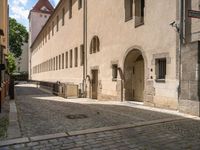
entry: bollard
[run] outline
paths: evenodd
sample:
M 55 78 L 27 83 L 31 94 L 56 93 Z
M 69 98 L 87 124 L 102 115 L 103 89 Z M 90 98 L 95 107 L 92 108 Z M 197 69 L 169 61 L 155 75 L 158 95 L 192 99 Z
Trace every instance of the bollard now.
M 9 95 L 11 100 L 15 99 L 14 98 L 14 93 L 15 95 L 14 90 L 14 81 L 13 77 L 10 78 L 9 91 Z

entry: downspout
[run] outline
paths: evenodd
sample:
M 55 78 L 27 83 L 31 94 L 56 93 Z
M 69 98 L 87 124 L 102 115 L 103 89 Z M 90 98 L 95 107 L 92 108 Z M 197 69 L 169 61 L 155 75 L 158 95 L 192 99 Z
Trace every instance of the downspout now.
M 184 0 L 179 0 L 179 16 L 180 20 L 179 31 L 179 87 L 178 98 L 180 102 L 181 91 L 181 87 L 182 73 L 182 54 L 181 50 L 182 52 L 183 38 L 183 31 L 184 15 Z
M 86 90 L 87 90 L 86 86 L 87 70 L 87 0 L 82 0 L 84 1 L 83 12 L 83 36 L 84 52 L 84 57 L 83 72 L 83 96 L 86 97 Z

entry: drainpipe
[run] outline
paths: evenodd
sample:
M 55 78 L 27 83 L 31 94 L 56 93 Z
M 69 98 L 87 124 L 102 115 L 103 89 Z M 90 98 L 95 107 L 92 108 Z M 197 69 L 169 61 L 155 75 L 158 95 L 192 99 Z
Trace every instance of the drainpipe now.
M 86 85 L 87 69 L 87 0 L 82 0 L 84 1 L 83 12 L 83 36 L 84 52 L 84 57 L 83 72 L 83 91 L 84 95 L 82 96 L 86 97 Z
M 182 54 L 181 50 L 182 52 L 183 38 L 183 31 L 184 15 L 184 0 L 179 0 L 179 16 L 180 20 L 179 31 L 179 85 L 178 98 L 180 102 L 181 88 L 182 72 Z

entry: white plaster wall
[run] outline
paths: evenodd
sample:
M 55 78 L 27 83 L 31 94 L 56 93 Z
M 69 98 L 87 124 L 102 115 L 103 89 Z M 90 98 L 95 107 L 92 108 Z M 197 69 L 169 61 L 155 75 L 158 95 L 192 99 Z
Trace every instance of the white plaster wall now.
M 32 80 L 47 81 L 54 82 L 58 81 L 63 82 L 71 82 L 77 84 L 78 84 L 82 83 L 83 77 L 82 78 L 83 70 L 83 66 L 80 66 L 80 47 L 83 42 L 83 9 L 78 10 L 78 5 L 77 1 L 73 1 L 73 10 L 72 17 L 73 18 L 69 19 L 69 12 L 67 11 L 65 15 L 65 24 L 66 25 L 62 26 L 62 21 L 61 17 L 62 13 L 62 9 L 64 6 L 65 10 L 68 10 L 68 4 L 67 6 L 66 1 L 63 1 L 58 10 L 53 16 L 51 20 L 49 22 L 46 29 L 48 29 L 48 26 L 52 24 L 53 20 L 55 25 L 54 30 L 54 36 L 51 35 L 50 40 L 47 40 L 47 43 L 42 44 L 42 46 L 40 49 L 36 49 L 38 44 L 42 41 L 41 35 L 32 48 L 34 51 L 32 54 L 32 68 L 37 65 L 43 62 L 68 51 L 68 56 L 69 56 L 69 52 L 72 48 L 73 50 L 73 67 L 54 71 L 50 71 L 32 75 Z M 78 67 L 74 67 L 74 48 L 78 46 Z M 60 19 L 59 24 L 59 30 L 57 33 L 56 28 L 56 17 L 58 13 Z M 69 61 L 69 57 L 68 58 L 68 63 Z
M 50 15 L 50 14 L 36 12 L 32 11 L 31 13 L 30 11 L 30 22 L 29 20 L 30 26 L 29 24 L 30 30 L 29 28 L 30 32 L 29 30 L 30 39 L 31 43 L 30 41 L 30 47 L 33 41 L 34 41 L 38 34 L 41 30 L 44 25 L 48 19 Z M 46 14 L 46 19 L 45 17 Z M 41 15 L 43 16 L 40 16 Z
M 177 104 L 177 93 L 178 81 L 176 77 L 176 63 L 177 35 L 173 28 L 169 24 L 177 19 L 177 1 L 167 0 L 163 1 L 157 0 L 150 0 L 146 1 L 145 12 L 144 25 L 135 28 L 135 23 L 133 19 L 125 23 L 124 10 L 124 0 L 87 0 L 88 4 L 88 38 L 87 43 L 88 47 L 87 51 L 88 55 L 88 75 L 92 76 L 90 70 L 98 65 L 99 69 L 99 79 L 102 84 L 102 94 L 113 96 L 117 96 L 116 85 L 117 87 L 117 82 L 112 80 L 112 76 L 111 61 L 118 61 L 120 66 L 123 71 L 124 60 L 128 51 L 131 47 L 135 47 L 142 51 L 145 61 L 145 80 L 152 80 L 154 83 L 155 93 L 154 100 L 160 105 L 165 105 L 167 102 L 167 107 L 171 105 L 175 108 Z M 61 20 L 59 23 L 59 30 L 57 33 L 55 25 L 55 35 L 49 40 L 39 49 L 36 48 L 41 42 L 42 35 L 38 38 L 33 47 L 34 52 L 32 54 L 32 67 L 37 65 L 47 60 L 65 52 L 80 46 L 83 42 L 83 9 L 78 10 L 78 3 L 74 0 L 73 11 L 73 15 L 72 19 L 68 20 L 68 11 L 65 17 L 65 26 L 61 26 Z M 82 68 L 79 64 L 77 67 L 56 71 L 51 71 L 32 75 L 33 80 L 55 81 L 81 83 L 82 81 Z M 155 82 L 155 66 L 153 58 L 153 54 L 160 54 L 163 53 L 168 53 L 171 61 L 167 65 L 167 75 L 165 83 L 159 83 Z M 89 49 L 91 40 L 94 35 L 98 36 L 100 40 L 100 52 L 93 54 L 89 54 Z M 67 7 L 66 1 L 62 1 L 60 7 L 49 22 L 47 26 L 50 25 L 53 19 L 56 26 L 56 15 L 59 14 L 61 18 L 62 6 Z M 165 99 L 164 104 L 162 104 L 162 99 Z M 153 80 L 149 78 L 153 75 Z M 153 68 L 153 72 L 149 71 Z M 170 93 L 169 96 L 165 93 Z
M 155 80 L 155 66 L 156 65 L 152 64 L 153 54 L 165 53 L 169 53 L 169 57 L 171 58 L 171 62 L 167 66 L 167 76 L 166 83 L 162 83 L 163 90 L 159 89 L 160 83 L 153 82 L 156 89 L 155 97 L 169 97 L 165 94 L 173 92 L 174 94 L 170 95 L 170 101 L 177 102 L 177 91 L 178 83 L 176 77 L 176 33 L 173 28 L 169 25 L 172 21 L 176 20 L 177 14 L 176 5 L 176 1 L 168 0 L 163 1 L 157 0 L 150 0 L 146 1 L 145 8 L 145 18 L 144 25 L 139 27 L 135 28 L 134 19 L 125 23 L 124 10 L 124 0 L 100 0 L 88 0 L 88 52 L 89 54 L 89 47 L 91 39 L 95 35 L 99 36 L 100 40 L 100 52 L 93 54 L 88 55 L 88 74 L 90 74 L 91 66 L 99 66 L 100 70 L 99 79 L 102 83 L 102 93 L 108 95 L 116 95 L 116 82 L 112 80 L 112 76 L 111 61 L 119 60 L 119 66 L 123 69 L 124 60 L 126 52 L 129 48 L 134 47 L 140 47 L 143 53 L 146 60 L 146 68 L 145 70 L 146 80 L 150 80 L 150 74 L 154 75 Z M 151 68 L 153 69 L 153 73 L 149 73 Z

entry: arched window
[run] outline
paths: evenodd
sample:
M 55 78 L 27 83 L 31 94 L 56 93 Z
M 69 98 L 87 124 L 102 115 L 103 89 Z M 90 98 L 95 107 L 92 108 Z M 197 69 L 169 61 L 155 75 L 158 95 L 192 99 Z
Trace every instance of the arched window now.
M 98 36 L 94 36 L 91 41 L 90 48 L 90 54 L 95 53 L 100 51 L 100 42 Z

